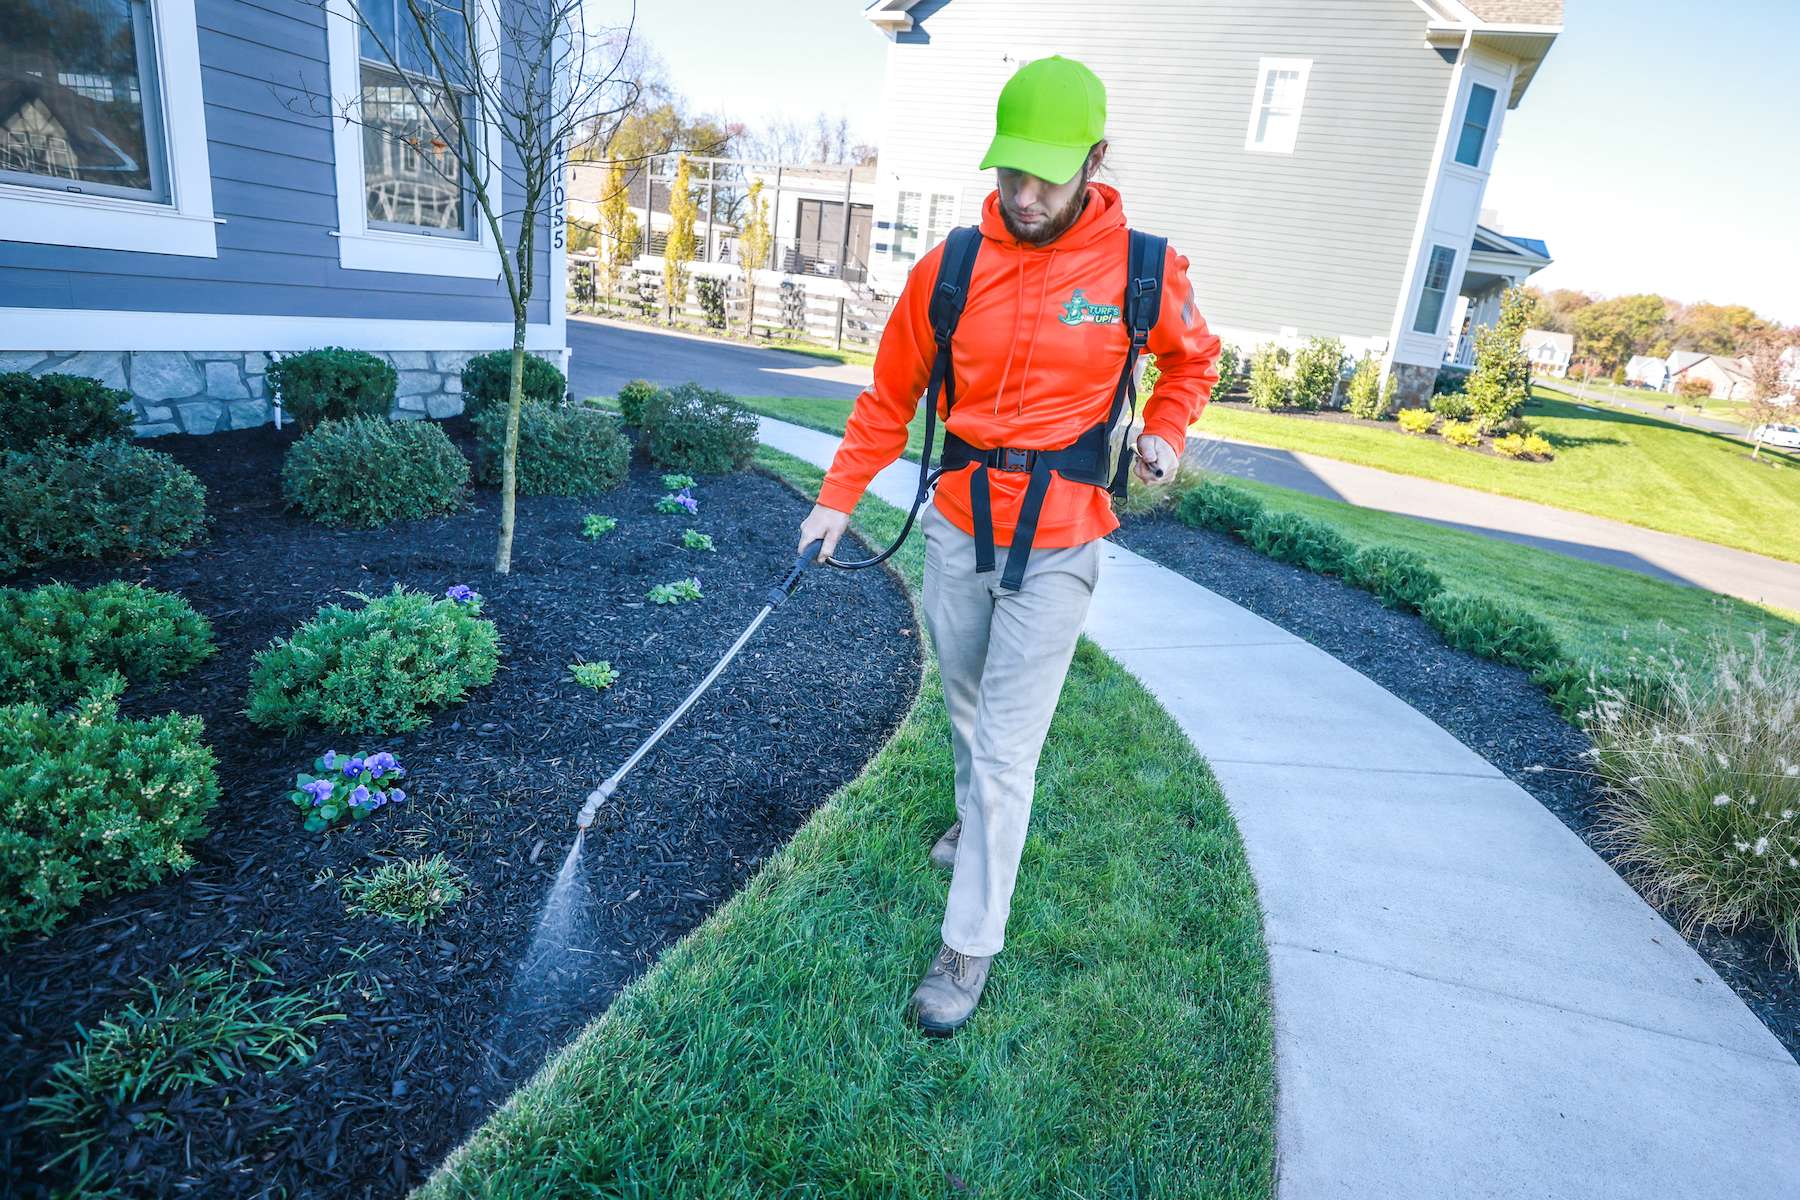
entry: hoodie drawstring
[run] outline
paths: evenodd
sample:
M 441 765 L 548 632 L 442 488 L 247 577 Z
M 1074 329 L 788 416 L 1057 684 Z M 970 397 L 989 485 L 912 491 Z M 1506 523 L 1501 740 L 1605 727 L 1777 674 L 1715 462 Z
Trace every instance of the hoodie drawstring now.
M 1040 324 L 1043 318 L 1044 306 L 1048 292 L 1048 285 L 1054 269 L 1054 259 L 1059 251 L 1052 247 L 1045 265 L 1037 303 L 1032 313 L 1031 326 L 1031 341 L 1024 365 L 1016 414 L 1022 416 L 1023 408 L 1023 394 L 1030 378 L 1030 370 L 1041 331 Z
M 1002 377 L 996 390 L 992 414 L 998 416 L 1001 398 L 1005 391 L 1018 341 L 1017 337 L 1009 340 L 1008 353 L 1003 369 Z M 1015 305 L 1015 312 L 1021 312 L 1024 301 L 1024 284 L 1025 262 L 1021 257 L 1016 274 Z

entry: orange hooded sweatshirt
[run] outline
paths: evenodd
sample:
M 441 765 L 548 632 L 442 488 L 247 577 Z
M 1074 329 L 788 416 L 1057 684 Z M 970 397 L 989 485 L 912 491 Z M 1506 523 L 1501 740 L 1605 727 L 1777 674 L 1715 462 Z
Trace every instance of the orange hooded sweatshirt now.
M 976 448 L 1062 449 L 1106 417 L 1130 342 L 1122 315 L 1129 233 L 1118 191 L 1104 184 L 1089 183 L 1087 206 L 1071 227 L 1045 246 L 1020 243 L 1006 231 L 995 191 L 984 202 L 980 248 L 952 348 L 957 397 L 946 427 Z M 873 385 L 859 396 L 817 502 L 850 513 L 873 476 L 900 456 L 936 353 L 928 309 L 943 249 L 941 243 L 915 263 L 883 333 L 876 357 Z M 1197 311 L 1187 273 L 1188 260 L 1168 250 L 1159 317 L 1146 343 L 1161 374 L 1142 413 L 1145 433 L 1157 435 L 1179 451 L 1218 378 L 1215 366 L 1221 344 Z M 1052 475 L 1033 545 L 1052 549 L 1083 544 L 1119 527 L 1105 490 Z M 995 544 L 1010 545 L 1028 475 L 989 470 Z M 973 465 L 941 477 L 935 504 L 962 531 L 974 533 L 968 494 Z

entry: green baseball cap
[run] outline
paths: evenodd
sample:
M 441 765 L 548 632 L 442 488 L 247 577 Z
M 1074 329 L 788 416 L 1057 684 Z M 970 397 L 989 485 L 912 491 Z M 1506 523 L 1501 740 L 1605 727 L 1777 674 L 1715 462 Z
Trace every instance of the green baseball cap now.
M 1019 69 L 1002 88 L 997 105 L 996 134 L 980 166 L 984 170 L 998 166 L 1023 171 L 1055 184 L 1066 183 L 1077 175 L 1091 147 L 1104 137 L 1106 101 L 1104 84 L 1086 65 L 1057 55 L 1032 61 Z

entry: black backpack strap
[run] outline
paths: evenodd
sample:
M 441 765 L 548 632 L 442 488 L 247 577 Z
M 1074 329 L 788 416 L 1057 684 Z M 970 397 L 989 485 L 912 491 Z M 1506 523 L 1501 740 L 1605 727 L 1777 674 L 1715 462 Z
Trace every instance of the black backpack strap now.
M 1107 428 L 1111 431 L 1129 401 L 1130 421 L 1135 422 L 1137 407 L 1135 365 L 1160 312 L 1168 239 L 1130 229 L 1123 315 L 1130 341 L 1124 365 L 1108 417 Z M 1122 499 L 1127 493 L 1130 463 L 1134 452 L 1128 436 L 1121 446 L 1109 491 Z
M 952 360 L 952 341 L 966 302 L 975 259 L 980 248 L 981 236 L 976 226 L 954 228 L 946 238 L 929 304 L 929 315 L 936 347 L 924 400 L 925 410 L 924 440 L 921 450 L 921 471 L 915 506 L 923 503 L 935 475 L 930 468 L 933 457 L 939 393 L 945 397 L 946 418 L 956 398 Z

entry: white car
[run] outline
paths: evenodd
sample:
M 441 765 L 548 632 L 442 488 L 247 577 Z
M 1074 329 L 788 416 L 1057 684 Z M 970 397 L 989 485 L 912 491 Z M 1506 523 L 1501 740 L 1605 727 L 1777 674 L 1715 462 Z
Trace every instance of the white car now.
M 1800 427 L 1787 424 L 1765 424 L 1757 427 L 1750 433 L 1753 442 L 1788 448 L 1800 448 Z

